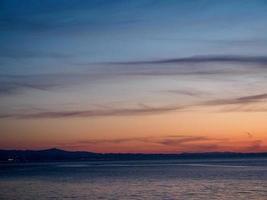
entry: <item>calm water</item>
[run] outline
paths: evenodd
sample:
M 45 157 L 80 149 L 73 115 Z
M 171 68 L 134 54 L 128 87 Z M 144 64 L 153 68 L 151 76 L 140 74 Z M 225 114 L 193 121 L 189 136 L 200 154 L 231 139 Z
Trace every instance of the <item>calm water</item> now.
M 206 160 L 152 161 L 96 162 L 75 162 L 20 164 L 0 164 L 0 200 L 8 199 L 21 200 L 64 199 L 147 199 L 218 199 L 222 200 L 227 199 L 238 199 L 255 200 L 267 199 L 267 159 L 255 159 L 251 160 L 239 159 L 233 160 Z

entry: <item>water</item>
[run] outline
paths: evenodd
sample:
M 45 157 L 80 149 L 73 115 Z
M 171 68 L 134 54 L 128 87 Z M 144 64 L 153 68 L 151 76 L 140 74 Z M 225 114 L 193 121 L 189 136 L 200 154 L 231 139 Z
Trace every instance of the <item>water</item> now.
M 140 161 L 104 162 L 68 162 L 46 163 L 16 164 L 0 164 L 0 200 L 18 200 L 69 199 L 87 199 L 91 200 L 98 199 L 180 199 L 214 199 L 227 200 L 231 199 L 235 200 L 239 199 L 260 200 L 267 199 L 267 159 L 230 159 L 226 160 L 196 160 Z

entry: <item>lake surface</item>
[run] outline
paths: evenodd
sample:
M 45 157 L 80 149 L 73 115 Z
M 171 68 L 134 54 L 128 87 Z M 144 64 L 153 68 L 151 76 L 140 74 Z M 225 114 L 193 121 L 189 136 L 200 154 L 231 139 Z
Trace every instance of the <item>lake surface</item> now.
M 267 159 L 224 159 L 212 160 L 173 160 L 151 161 L 127 161 L 105 162 L 73 162 L 10 164 L 0 164 L 0 200 L 21 200 L 66 199 L 88 199 L 92 200 L 97 199 L 180 199 L 214 199 L 227 200 L 231 199 L 235 200 L 239 199 L 260 200 L 267 199 Z

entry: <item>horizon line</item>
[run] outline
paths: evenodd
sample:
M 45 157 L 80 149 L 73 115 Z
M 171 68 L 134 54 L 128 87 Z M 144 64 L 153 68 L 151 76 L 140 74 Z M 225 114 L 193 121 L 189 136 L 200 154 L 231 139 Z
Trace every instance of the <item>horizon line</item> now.
M 221 154 L 225 153 L 232 154 L 258 154 L 267 153 L 267 151 L 253 152 L 232 151 L 210 151 L 192 152 L 188 151 L 186 152 L 182 152 L 164 153 L 165 152 L 160 153 L 156 153 L 150 152 L 152 153 L 138 152 L 118 152 L 114 153 L 110 152 L 98 152 L 82 150 L 67 150 L 60 148 L 44 148 L 42 149 L 0 149 L 0 151 L 54 151 L 61 151 L 75 153 L 84 153 L 103 154 L 134 154 L 153 155 L 172 155 L 191 154 L 217 154 L 215 153 Z

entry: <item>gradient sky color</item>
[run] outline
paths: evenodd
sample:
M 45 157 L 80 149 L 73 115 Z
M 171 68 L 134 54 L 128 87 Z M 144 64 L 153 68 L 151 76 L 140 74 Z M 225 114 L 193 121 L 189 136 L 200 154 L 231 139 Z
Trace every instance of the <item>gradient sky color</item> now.
M 0 0 L 0 149 L 39 149 L 55 147 L 71 150 L 82 150 L 100 152 L 129 152 L 162 153 L 224 151 L 256 152 L 267 151 L 267 0 L 261 0 L 142 0 L 92 0 L 88 1 L 78 0 Z

